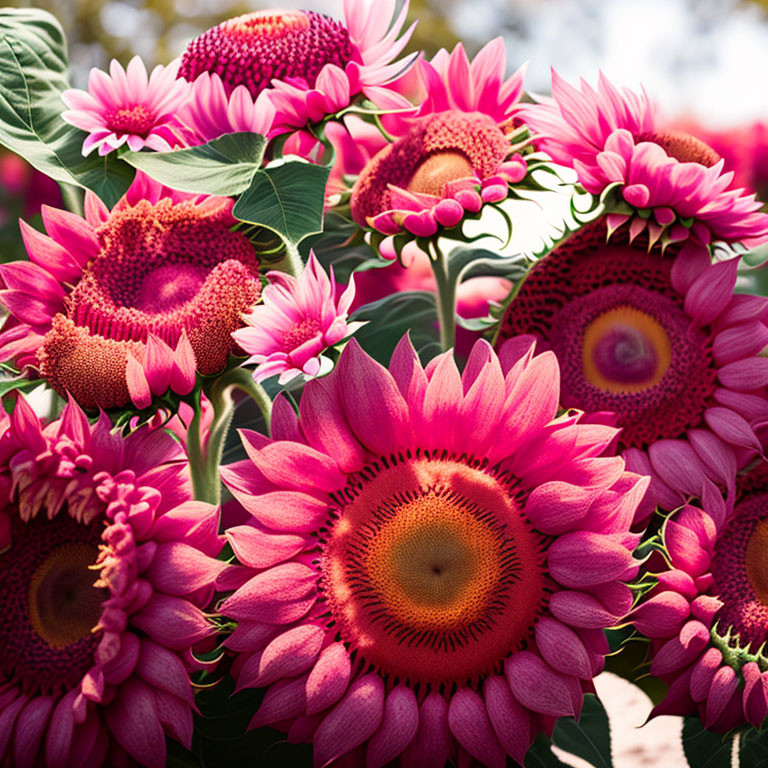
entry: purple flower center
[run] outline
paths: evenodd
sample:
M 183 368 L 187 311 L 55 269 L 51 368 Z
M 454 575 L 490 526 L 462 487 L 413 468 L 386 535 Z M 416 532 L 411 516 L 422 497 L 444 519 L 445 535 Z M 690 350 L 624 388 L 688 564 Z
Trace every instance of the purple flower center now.
M 197 296 L 210 272 L 206 267 L 180 262 L 159 267 L 144 277 L 131 303 L 135 308 L 150 314 L 162 314 L 173 310 L 178 307 L 182 306 Z
M 658 362 L 658 356 L 652 344 L 640 330 L 628 325 L 617 325 L 602 337 L 595 346 L 594 355 L 594 364 L 604 377 L 618 382 L 639 383 L 652 377 L 656 370 Z

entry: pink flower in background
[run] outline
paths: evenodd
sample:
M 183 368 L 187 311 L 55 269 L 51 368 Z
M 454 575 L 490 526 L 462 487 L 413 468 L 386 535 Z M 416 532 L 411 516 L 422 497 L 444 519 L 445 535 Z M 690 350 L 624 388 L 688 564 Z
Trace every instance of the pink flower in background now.
M 503 38 L 499 37 L 486 44 L 470 63 L 463 45 L 459 43 L 450 54 L 442 48 L 431 61 L 420 59 L 415 66 L 421 85 L 418 101 L 418 109 L 411 113 L 387 115 L 382 116 L 383 122 L 389 132 L 401 136 L 419 119 L 440 112 L 448 111 L 475 112 L 484 114 L 500 125 L 509 122 L 520 108 L 519 102 L 523 94 L 523 81 L 526 68 L 525 64 L 507 79 L 506 74 L 507 55 Z
M 222 468 L 224 482 L 253 518 L 226 534 L 242 566 L 233 566 L 240 586 L 221 606 L 221 612 L 239 623 L 227 645 L 240 656 L 235 665 L 239 688 L 269 686 L 250 728 L 272 725 L 288 731 L 288 741 L 313 741 L 315 765 L 326 765 L 357 749 L 369 765 L 382 766 L 399 757 L 404 765 L 443 765 L 450 755 L 459 764 L 505 765 L 507 754 L 520 762 L 539 731 L 551 732 L 557 717 L 578 714 L 593 677 L 602 670 L 608 647 L 602 628 L 614 625 L 632 607 L 632 591 L 623 583 L 638 574 L 632 551 L 639 538 L 627 531 L 648 479 L 623 471 L 623 459 L 600 455 L 617 432 L 609 427 L 579 425 L 573 416 L 558 418 L 559 373 L 552 353 L 535 356 L 525 339 L 512 341 L 497 356 L 486 342 L 477 342 L 461 375 L 450 352 L 437 357 L 424 369 L 406 336 L 398 345 L 388 370 L 372 360 L 352 339 L 331 375 L 306 384 L 299 414 L 279 399 L 273 413 L 272 440 L 252 431 L 240 432 L 250 459 Z
M 275 114 L 275 110 L 268 93 L 264 90 L 255 100 L 244 85 L 237 86 L 229 94 L 218 74 L 203 73 L 192 83 L 190 97 L 182 107 L 181 116 L 183 121 L 195 133 L 194 140 L 204 143 L 228 133 L 245 132 L 253 132 L 270 137 Z
M 630 470 L 652 476 L 649 494 L 638 515 L 641 523 L 658 505 L 667 510 L 677 509 L 689 495 L 701 495 L 705 487 L 716 485 L 732 497 L 737 469 L 764 452 L 759 433 L 768 420 L 768 359 L 761 354 L 768 342 L 768 298 L 735 294 L 738 259 L 711 264 L 706 253 L 694 259 L 669 258 L 628 242 L 627 232 L 619 232 L 606 244 L 606 222 L 602 219 L 572 236 L 534 266 L 505 312 L 498 343 L 523 333 L 531 334 L 557 355 L 562 376 L 561 405 L 587 412 L 613 412 L 622 430 L 617 440 Z
M 342 121 L 329 123 L 325 128 L 326 136 L 334 148 L 335 155 L 333 164 L 326 188 L 326 196 L 348 191 L 351 185 L 345 180 L 345 176 L 357 176 L 373 156 L 387 144 L 387 140 L 377 126 L 367 123 L 355 115 L 348 115 Z
M 408 9 L 407 2 L 394 22 L 395 0 L 344 0 L 345 23 L 311 11 L 258 11 L 230 19 L 207 31 L 188 45 L 181 59 L 180 76 L 192 82 L 203 73 L 219 74 L 228 92 L 243 84 L 255 99 L 264 89 L 269 89 L 276 109 L 275 129 L 292 130 L 322 119 L 347 107 L 358 94 L 362 93 L 382 108 L 409 107 L 409 102 L 387 87 L 387 83 L 400 74 L 407 62 L 395 59 L 407 44 L 412 28 L 399 38 Z
M 648 563 L 658 582 L 630 616 L 637 630 L 651 640 L 650 671 L 670 686 L 665 699 L 653 709 L 652 716 L 667 714 L 683 715 L 698 714 L 705 728 L 724 733 L 748 722 L 760 729 L 768 712 L 768 659 L 765 654 L 765 641 L 768 634 L 767 586 L 768 582 L 768 478 L 764 462 L 757 469 L 740 478 L 736 507 L 726 506 L 718 494 L 705 496 L 702 507 L 687 505 L 670 517 L 662 529 L 664 560 L 660 557 Z
M 91 70 L 88 91 L 73 89 L 64 92 L 62 98 L 69 110 L 62 112 L 62 118 L 69 123 L 89 133 L 83 144 L 83 156 L 98 148 L 98 155 L 104 155 L 126 144 L 133 152 L 146 148 L 158 151 L 167 151 L 186 143 L 184 127 L 178 116 L 179 109 L 189 97 L 190 87 L 184 80 L 177 80 L 178 61 L 166 67 L 157 66 L 148 77 L 144 63 L 140 57 L 134 56 L 125 71 L 116 59 L 111 62 L 109 75 L 96 68 Z
M 45 206 L 42 213 L 48 236 L 22 222 L 22 234 L 31 260 L 0 265 L 3 286 L 0 301 L 10 313 L 0 336 L 0 359 L 35 368 L 61 394 L 69 393 L 84 407 L 92 409 L 134 405 L 143 408 L 169 389 L 181 395 L 191 392 L 198 372 L 208 375 L 220 372 L 236 347 L 230 333 L 242 324 L 241 315 L 256 303 L 260 294 L 259 264 L 251 244 L 243 234 L 231 231 L 233 202 L 230 198 L 196 196 L 173 192 L 140 175 L 120 202 L 110 211 L 90 192 L 86 194 L 85 218 Z
M 768 216 L 758 212 L 760 207 L 754 196 L 732 187 L 733 174 L 723 172 L 723 162 L 709 146 L 688 135 L 665 132 L 658 126 L 647 96 L 635 94 L 628 89 L 619 90 L 601 75 L 597 92 L 583 81 L 580 90 L 569 85 L 553 71 L 552 78 L 553 101 L 521 107 L 520 114 L 537 138 L 535 143 L 557 162 L 575 169 L 581 183 L 589 192 L 598 195 L 612 185 L 618 185 L 623 201 L 636 210 L 649 211 L 647 216 L 621 210 L 608 212 L 609 228 L 613 230 L 627 223 L 632 239 L 647 229 L 652 244 L 661 239 L 666 244 L 690 239 L 705 246 L 712 240 L 756 244 L 768 237 Z
M 239 346 L 251 356 L 246 363 L 257 363 L 253 377 L 258 381 L 280 374 L 279 382 L 284 384 L 302 373 L 311 376 L 317 375 L 321 369 L 322 353 L 356 331 L 363 323 L 347 323 L 347 315 L 355 293 L 353 280 L 337 300 L 333 269 L 329 278 L 314 255 L 310 253 L 309 261 L 299 278 L 277 271 L 270 271 L 266 277 L 270 281 L 262 293 L 263 301 L 244 317 L 246 327 L 236 330 L 232 335 Z
M 13 414 L 0 420 L 0 579 L 0 609 L 4 618 L 0 630 L 0 719 L 3 737 L 0 752 L 3 763 L 21 766 L 139 765 L 161 768 L 166 761 L 166 735 L 191 747 L 194 703 L 189 673 L 204 667 L 191 653 L 217 632 L 204 613 L 213 596 L 213 583 L 225 564 L 215 558 L 221 549 L 217 507 L 191 500 L 189 469 L 180 445 L 163 430 L 143 427 L 124 437 L 103 415 L 94 426 L 71 400 L 59 420 L 44 427 L 22 397 L 17 400 Z

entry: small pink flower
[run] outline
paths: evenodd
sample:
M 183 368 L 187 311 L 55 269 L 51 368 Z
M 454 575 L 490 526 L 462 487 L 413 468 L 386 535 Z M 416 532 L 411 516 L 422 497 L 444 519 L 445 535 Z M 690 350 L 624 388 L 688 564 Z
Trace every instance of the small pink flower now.
M 646 94 L 639 95 L 628 89 L 619 90 L 601 74 L 597 90 L 582 82 L 580 89 L 572 87 L 552 71 L 552 98 L 544 103 L 522 106 L 519 114 L 536 136 L 537 146 L 548 153 L 555 162 L 574 168 L 582 185 L 592 194 L 599 195 L 614 184 L 621 195 L 621 207 L 608 213 L 611 230 L 628 223 L 632 239 L 647 228 L 651 243 L 689 240 L 707 245 L 711 240 L 756 244 L 768 237 L 768 216 L 759 212 L 760 206 L 755 197 L 733 187 L 733 172 L 723 172 L 723 162 L 709 146 L 691 136 L 665 131 L 657 124 L 651 104 Z M 642 216 L 631 209 L 643 211 Z
M 278 271 L 270 271 L 267 276 L 271 283 L 262 290 L 263 302 L 244 318 L 248 326 L 234 331 L 232 336 L 241 348 L 251 355 L 247 363 L 258 363 L 253 376 L 258 381 L 280 374 L 279 383 L 284 384 L 302 373 L 311 376 L 317 375 L 321 369 L 321 353 L 355 332 L 363 323 L 347 323 L 347 316 L 355 291 L 353 279 L 337 301 L 335 299 L 335 281 L 332 269 L 330 280 L 312 252 L 304 272 L 298 279 Z
M 146 147 L 158 151 L 168 151 L 185 142 L 183 125 L 178 116 L 178 110 L 188 97 L 190 89 L 186 81 L 177 79 L 178 62 L 165 67 L 157 66 L 148 77 L 144 62 L 136 55 L 125 70 L 116 59 L 111 62 L 109 75 L 95 68 L 90 71 L 88 92 L 72 88 L 61 95 L 68 109 L 61 116 L 68 123 L 89 133 L 83 144 L 83 155 L 88 155 L 97 147 L 99 155 L 104 155 L 126 144 L 134 152 Z

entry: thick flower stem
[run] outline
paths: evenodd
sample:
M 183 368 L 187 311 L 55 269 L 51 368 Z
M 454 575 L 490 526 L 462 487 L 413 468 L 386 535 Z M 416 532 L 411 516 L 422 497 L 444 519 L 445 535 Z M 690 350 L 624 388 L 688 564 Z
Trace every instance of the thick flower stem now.
M 303 261 L 297 247 L 287 243 L 285 255 L 281 260 L 274 265 L 274 269 L 285 272 L 297 278 L 303 273 L 304 266 Z
M 247 393 L 256 402 L 263 414 L 268 428 L 270 424 L 272 401 L 262 387 L 253 380 L 251 371 L 241 368 L 234 368 L 212 383 L 207 393 L 213 409 L 214 415 L 206 444 L 202 445 L 200 439 L 200 426 L 202 411 L 200 400 L 196 400 L 194 416 L 189 427 L 187 445 L 194 496 L 198 500 L 218 505 L 221 500 L 221 483 L 219 470 L 224 446 L 234 413 L 234 390 L 239 389 Z
M 435 255 L 430 257 L 431 264 L 437 286 L 437 307 L 441 346 L 444 351 L 453 348 L 455 344 L 456 328 L 456 282 L 450 275 L 448 269 L 448 261 L 440 249 L 435 245 Z

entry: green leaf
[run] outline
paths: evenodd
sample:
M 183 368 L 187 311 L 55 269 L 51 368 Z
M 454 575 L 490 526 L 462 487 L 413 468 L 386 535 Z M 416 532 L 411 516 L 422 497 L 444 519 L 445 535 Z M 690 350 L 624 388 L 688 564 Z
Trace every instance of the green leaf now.
M 130 165 L 146 173 L 158 182 L 183 192 L 228 196 L 238 195 L 248 189 L 256 172 L 261 166 L 267 141 L 263 135 L 247 132 L 241 132 L 222 136 L 202 145 L 170 152 L 127 152 L 121 156 Z
M 449 276 L 456 281 L 460 281 L 479 276 L 494 276 L 505 277 L 512 280 L 518 280 L 526 275 L 526 261 L 519 256 L 506 257 L 485 248 L 475 248 L 462 246 L 451 250 L 447 255 Z
M 355 338 L 367 352 L 382 364 L 387 365 L 397 343 L 406 332 L 410 332 L 411 340 L 424 363 L 440 352 L 437 330 L 437 312 L 434 295 L 426 291 L 397 292 L 380 300 L 362 306 L 353 314 L 351 320 L 369 322 L 355 333 Z
M 63 91 L 69 88 L 66 44 L 61 26 L 52 15 L 39 9 L 0 8 L 0 144 L 23 157 L 38 170 L 60 182 L 73 184 L 90 189 L 111 206 L 122 196 L 132 180 L 133 170 L 114 156 L 84 158 L 81 152 L 85 133 L 65 123 L 60 116 L 65 106 L 60 98 Z
M 552 752 L 550 740 L 543 734 L 539 734 L 539 736 L 526 754 L 524 762 L 525 768 L 568 768 L 567 764 L 564 763 Z
M 750 730 L 742 734 L 739 743 L 739 765 L 742 768 L 768 768 L 768 734 L 750 729 Z
M 692 768 L 731 768 L 732 739 L 706 730 L 698 719 L 693 717 L 685 717 L 682 733 L 682 744 L 687 761 Z
M 234 207 L 233 214 L 239 220 L 265 227 L 277 233 L 289 247 L 295 248 L 305 237 L 322 231 L 325 188 L 330 169 L 325 167 L 298 160 L 291 160 L 259 170 L 253 176 L 250 186 L 242 195 Z
M 7 378 L 0 379 L 0 397 L 3 397 L 10 392 L 14 391 L 25 392 L 30 392 L 45 382 L 39 379 L 31 379 L 19 376 L 19 377 L 5 379 Z
M 552 738 L 554 744 L 565 751 L 584 759 L 597 768 L 612 768 L 610 725 L 606 711 L 597 697 L 591 694 L 586 694 L 580 719 L 576 721 L 573 717 L 560 718 L 556 723 Z

